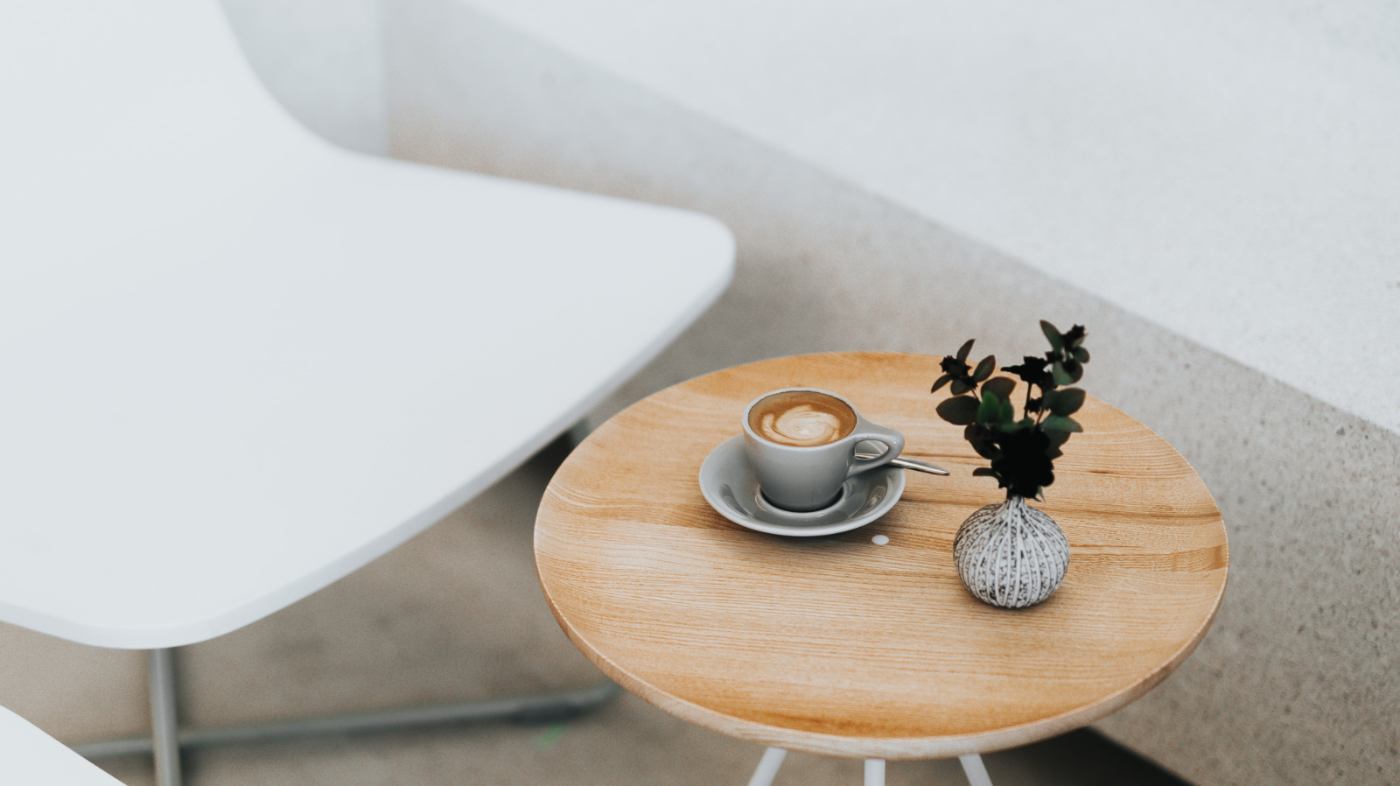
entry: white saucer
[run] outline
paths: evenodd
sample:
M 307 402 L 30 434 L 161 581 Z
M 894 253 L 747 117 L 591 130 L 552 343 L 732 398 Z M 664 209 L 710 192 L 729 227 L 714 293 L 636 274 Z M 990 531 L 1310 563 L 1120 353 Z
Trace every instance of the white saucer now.
M 875 521 L 886 513 L 898 502 L 905 488 L 904 470 L 887 467 L 861 473 L 847 480 L 837 501 L 827 508 L 807 513 L 798 513 L 775 507 L 763 497 L 744 453 L 744 438 L 741 434 L 721 443 L 704 459 L 699 476 L 701 491 L 708 503 L 725 518 L 743 527 L 768 534 L 796 537 L 817 537 L 850 531 Z

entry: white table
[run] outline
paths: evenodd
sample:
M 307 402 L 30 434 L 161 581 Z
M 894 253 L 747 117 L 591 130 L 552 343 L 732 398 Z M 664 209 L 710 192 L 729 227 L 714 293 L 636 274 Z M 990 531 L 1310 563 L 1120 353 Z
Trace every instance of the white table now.
M 208 639 L 260 619 L 350 573 L 438 520 L 556 437 L 687 327 L 723 291 L 732 274 L 733 239 L 719 223 L 697 214 L 371 158 L 333 148 L 292 123 L 250 74 L 213 0 L 152 0 L 134 5 L 61 0 L 14 9 L 0 31 L 0 80 L 9 110 L 0 141 L 0 374 L 0 619 L 85 644 L 151 650 L 158 754 L 166 771 L 177 770 L 169 648 Z
M 0 784 L 30 784 L 38 786 L 120 786 L 118 781 L 7 708 L 0 707 Z

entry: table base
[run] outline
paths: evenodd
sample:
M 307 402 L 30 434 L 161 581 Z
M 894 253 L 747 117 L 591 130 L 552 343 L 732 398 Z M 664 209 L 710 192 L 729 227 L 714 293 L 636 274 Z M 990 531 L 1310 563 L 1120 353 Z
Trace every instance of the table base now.
M 771 786 L 788 752 L 781 748 L 769 747 L 765 751 L 756 770 L 749 781 L 748 786 Z M 979 754 L 969 754 L 958 757 L 970 786 L 992 786 L 989 775 Z M 866 759 L 864 763 L 864 786 L 884 786 L 886 763 L 884 759 Z
M 549 694 L 528 695 L 459 703 L 422 706 L 215 728 L 180 728 L 176 711 L 176 686 L 172 649 L 150 651 L 150 697 L 152 709 L 152 735 L 94 742 L 76 746 L 75 751 L 89 759 L 131 755 L 154 755 L 158 786 L 179 786 L 182 781 L 179 755 L 182 750 L 328 735 L 376 732 L 487 721 L 543 723 L 572 718 L 596 708 L 618 695 L 620 689 L 607 679 L 590 687 Z
M 73 748 L 88 760 L 131 755 L 153 755 L 157 786 L 181 786 L 181 750 L 340 734 L 369 733 L 489 721 L 544 723 L 577 717 L 606 703 L 621 693 L 617 685 L 607 679 L 588 687 L 561 692 L 456 703 L 431 705 L 203 729 L 181 729 L 178 723 L 174 649 L 149 650 L 149 691 L 152 721 L 152 735 L 93 742 Z M 580 421 L 539 452 L 560 461 L 586 437 L 590 430 L 587 421 Z

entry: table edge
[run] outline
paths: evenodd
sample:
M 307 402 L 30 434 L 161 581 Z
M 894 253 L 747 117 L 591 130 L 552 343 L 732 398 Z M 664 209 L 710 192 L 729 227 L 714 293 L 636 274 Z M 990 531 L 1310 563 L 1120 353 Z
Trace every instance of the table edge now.
M 1220 583 L 1211 608 L 1189 640 L 1168 658 L 1140 680 L 1094 702 L 1050 717 L 990 731 L 950 736 L 884 738 L 835 735 L 789 729 L 730 716 L 673 696 L 630 674 L 602 654 L 565 620 L 540 569 L 538 549 L 540 538 L 539 520 L 553 489 L 548 487 L 537 514 L 533 538 L 536 576 L 552 615 L 569 640 L 602 672 L 630 692 L 678 718 L 727 735 L 770 746 L 810 753 L 851 758 L 881 758 L 891 760 L 916 760 L 946 758 L 975 753 L 984 753 L 1032 743 L 1090 725 L 1139 699 L 1161 683 L 1191 655 L 1209 631 L 1220 610 L 1229 577 L 1229 537 L 1217 501 L 1189 460 L 1171 443 L 1146 424 L 1113 405 L 1096 398 L 1097 402 L 1134 420 L 1168 446 L 1195 473 L 1215 509 L 1223 540 L 1224 559 Z M 920 353 L 869 351 L 839 351 L 775 356 L 716 370 L 668 386 L 628 405 L 619 415 L 664 392 L 708 376 L 774 360 L 871 354 L 894 358 L 938 358 Z

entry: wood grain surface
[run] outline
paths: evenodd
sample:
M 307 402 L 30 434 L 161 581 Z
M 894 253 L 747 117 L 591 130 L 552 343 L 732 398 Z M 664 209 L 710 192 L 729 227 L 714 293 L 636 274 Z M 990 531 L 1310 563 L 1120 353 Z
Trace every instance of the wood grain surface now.
M 1072 559 L 1064 584 L 1047 602 L 1027 610 L 1003 611 L 979 603 L 959 584 L 951 547 L 958 525 L 976 508 L 1003 498 L 992 479 L 970 476 L 980 461 L 961 437 L 961 429 L 938 420 L 929 386 L 938 373 L 934 356 L 879 353 L 835 353 L 778 358 L 723 370 L 668 388 L 632 406 L 600 427 L 567 459 L 550 484 L 536 520 L 535 549 L 541 583 L 560 625 L 581 650 L 622 686 L 681 718 L 738 737 L 785 748 L 852 757 L 936 758 L 1025 744 L 1093 722 L 1143 695 L 1185 659 L 1209 627 L 1225 587 L 1228 557 L 1224 524 L 1211 495 L 1185 459 L 1144 424 L 1091 397 L 1076 417 L 1086 428 L 1069 442 L 1041 508 L 1059 523 L 1071 543 Z M 797 384 L 842 392 L 869 418 L 905 432 L 908 455 L 951 468 L 949 479 L 912 473 L 903 499 L 887 516 L 860 530 L 823 539 L 786 539 L 743 530 L 708 508 L 697 485 L 699 465 L 713 447 L 738 432 L 745 404 L 764 391 Z M 876 534 L 889 536 L 887 546 L 871 543 Z

